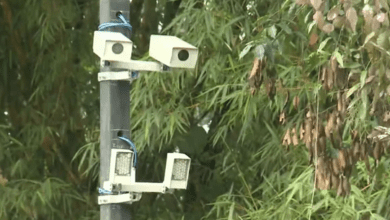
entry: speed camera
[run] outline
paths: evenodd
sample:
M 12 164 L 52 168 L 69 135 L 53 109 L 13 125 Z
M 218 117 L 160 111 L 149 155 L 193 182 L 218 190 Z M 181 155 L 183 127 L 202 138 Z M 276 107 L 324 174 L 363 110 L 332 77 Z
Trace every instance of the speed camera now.
M 150 42 L 149 55 L 153 58 L 162 63 L 172 68 L 195 68 L 197 60 L 198 54 L 198 49 L 194 46 L 174 36 L 156 35 L 151 35 Z
M 130 62 L 132 53 L 133 42 L 122 34 L 117 32 L 95 31 L 94 34 L 93 48 L 93 52 L 99 56 L 102 60 L 109 61 L 113 61 Z

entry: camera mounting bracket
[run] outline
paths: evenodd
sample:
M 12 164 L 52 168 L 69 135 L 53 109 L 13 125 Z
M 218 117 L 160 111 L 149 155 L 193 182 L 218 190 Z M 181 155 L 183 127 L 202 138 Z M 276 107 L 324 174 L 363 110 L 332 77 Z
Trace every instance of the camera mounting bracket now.
M 142 193 L 133 193 L 129 192 L 131 193 L 126 193 L 114 195 L 110 194 L 111 195 L 102 195 L 98 196 L 98 204 L 100 205 L 116 203 L 126 203 L 131 204 L 140 200 L 142 196 Z
M 117 80 L 124 81 L 128 81 L 132 82 L 133 80 L 138 78 L 138 73 L 134 72 L 126 71 L 121 71 L 117 72 L 99 72 L 98 75 L 98 80 L 99 82 L 104 81 L 119 81 Z

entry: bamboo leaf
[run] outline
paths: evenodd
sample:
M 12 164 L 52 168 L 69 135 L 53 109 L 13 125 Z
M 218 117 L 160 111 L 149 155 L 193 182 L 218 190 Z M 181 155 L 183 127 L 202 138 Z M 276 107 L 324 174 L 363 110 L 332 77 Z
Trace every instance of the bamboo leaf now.
M 241 52 L 239 56 L 240 59 L 242 59 L 250 50 L 253 46 L 254 45 L 248 44 Z
M 357 84 L 353 86 L 353 87 L 349 89 L 346 95 L 347 99 L 348 98 L 354 93 L 355 93 L 360 86 L 360 83 Z
M 337 61 L 342 69 L 343 68 L 344 68 L 343 56 L 336 50 L 334 53 L 335 58 L 336 56 Z

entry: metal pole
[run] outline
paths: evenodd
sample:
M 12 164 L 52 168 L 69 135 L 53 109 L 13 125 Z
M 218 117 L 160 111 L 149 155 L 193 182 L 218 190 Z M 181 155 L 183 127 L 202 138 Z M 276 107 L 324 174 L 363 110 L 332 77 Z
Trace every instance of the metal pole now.
M 130 85 L 128 81 L 101 81 L 100 84 L 100 187 L 103 187 L 103 182 L 109 180 L 109 171 L 111 152 L 111 148 L 130 148 L 122 143 L 118 137 L 119 136 L 125 135 L 130 138 Z M 122 13 L 126 19 L 129 19 L 130 0 L 100 0 L 100 24 L 116 20 L 116 16 L 118 12 Z M 130 208 L 128 204 L 109 204 L 100 206 L 100 220 L 127 220 L 131 219 Z M 111 31 L 121 32 L 126 36 L 130 38 L 130 32 L 120 28 L 111 28 Z M 104 67 L 101 68 L 101 72 L 111 71 L 110 67 L 107 62 Z

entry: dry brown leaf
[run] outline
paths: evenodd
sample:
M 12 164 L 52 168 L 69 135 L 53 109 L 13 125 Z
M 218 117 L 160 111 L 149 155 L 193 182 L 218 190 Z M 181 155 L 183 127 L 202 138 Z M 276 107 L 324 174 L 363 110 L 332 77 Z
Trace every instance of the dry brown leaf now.
M 304 140 L 304 139 L 305 135 L 304 137 L 305 133 L 305 132 L 303 124 L 301 124 L 300 127 L 300 140 Z
M 327 86 L 328 90 L 332 89 L 334 85 L 334 83 L 335 73 L 328 67 L 326 68 L 327 76 L 326 74 L 327 80 L 326 78 Z
M 326 82 L 326 73 L 327 75 L 326 70 L 327 72 L 326 67 L 324 67 L 322 68 L 321 77 L 321 82 L 322 84 L 326 84 L 325 80 Z
M 377 31 L 380 27 L 380 22 L 376 19 L 372 19 L 371 26 L 371 30 L 373 31 Z
M 364 160 L 367 155 L 366 146 L 365 142 L 364 144 L 363 142 L 360 146 L 360 160 Z
M 366 22 L 370 23 L 374 15 L 374 13 L 371 7 L 372 6 L 366 5 L 365 6 L 362 10 L 363 15 L 365 22 Z
M 373 65 L 371 65 L 368 71 L 368 75 L 370 76 L 375 75 L 377 74 L 377 70 L 375 66 Z
M 387 0 L 379 0 L 382 8 L 388 12 L 390 10 L 389 3 Z
M 382 132 L 377 130 L 372 130 L 372 131 L 367 137 L 367 138 L 372 139 L 375 141 L 379 139 L 379 138 L 378 136 L 382 134 Z
M 319 185 L 318 183 L 318 189 L 325 190 L 326 190 L 330 189 L 331 181 L 331 177 L 330 172 L 329 174 L 326 170 L 322 170 L 323 173 L 318 175 L 317 175 L 319 181 L 318 180 Z
M 375 75 L 372 75 L 370 76 L 366 79 L 365 84 L 369 84 L 370 83 L 375 79 Z
M 329 23 L 325 24 L 322 28 L 322 30 L 323 32 L 328 34 L 334 31 L 334 25 Z
M 374 9 L 376 13 L 380 12 L 381 6 L 380 1 L 378 0 L 374 0 Z
M 306 118 L 313 118 L 311 117 L 315 116 L 312 111 L 310 108 L 306 115 Z
M 284 110 L 287 105 L 289 100 L 290 94 L 288 90 L 287 93 L 284 103 L 283 108 Z
M 386 92 L 389 97 L 390 94 L 390 85 L 386 88 Z
M 350 194 L 351 186 L 349 180 L 349 178 L 343 178 L 343 190 L 345 194 L 345 195 L 349 195 Z
M 316 172 L 315 177 L 315 186 L 318 190 L 319 189 L 323 190 L 324 181 L 323 179 L 323 175 L 320 174 L 318 169 L 316 169 L 315 174 Z
M 317 168 L 320 174 L 324 174 L 325 172 L 326 163 L 325 162 L 325 158 L 323 156 L 319 156 L 321 157 L 318 157 L 317 164 Z
M 316 11 L 316 12 L 313 16 L 313 20 L 316 21 L 317 25 L 320 28 L 318 29 L 322 29 L 325 24 L 324 18 L 323 17 L 323 13 L 320 11 Z
M 299 5 L 310 5 L 310 0 L 296 0 L 296 4 Z
M 339 162 L 337 158 L 333 158 L 332 161 L 332 166 L 333 170 L 332 168 L 334 174 L 338 176 L 339 175 L 341 171 Z
M 340 196 L 344 196 L 345 193 L 344 192 L 343 185 L 344 177 L 340 177 L 339 182 L 338 190 L 337 191 L 337 195 Z
M 337 109 L 340 113 L 342 111 L 343 107 L 343 101 L 341 96 L 341 92 L 339 91 L 338 90 L 337 97 Z
M 315 182 L 314 180 L 315 186 L 316 187 L 314 188 L 319 189 L 319 184 L 321 177 L 318 170 L 316 169 L 315 168 L 315 173 L 314 178 Z
M 354 157 L 353 154 L 353 148 L 351 148 L 347 150 L 347 153 L 348 163 L 350 167 L 351 169 L 352 167 L 355 163 Z
M 0 172 L 0 185 L 5 186 L 7 184 L 8 180 L 7 178 L 6 180 L 5 176 L 4 178 Z
M 385 112 L 383 116 L 383 120 L 384 122 L 388 122 L 390 119 L 390 111 L 386 111 L 388 112 Z
M 249 78 L 253 77 L 257 75 L 260 70 L 261 72 L 261 67 L 262 61 L 256 57 L 253 62 L 253 66 L 249 76 Z
M 326 91 L 330 90 L 330 88 L 328 86 L 328 72 L 326 67 L 323 67 L 321 75 L 321 81 L 323 86 Z
M 340 9 L 338 9 L 340 8 L 336 6 L 334 7 L 329 11 L 327 15 L 327 19 L 330 21 L 336 19 L 334 18 L 338 17 Z
M 326 153 L 326 139 L 323 135 L 323 137 L 318 138 L 318 146 L 317 144 L 318 148 L 318 155 L 322 155 Z
M 343 5 L 344 11 L 346 11 L 350 8 L 352 7 L 352 0 L 342 0 L 340 1 Z
M 293 105 L 295 109 L 298 109 L 300 101 L 299 97 L 297 96 L 295 96 L 293 100 Z
M 380 142 L 376 142 L 376 143 L 373 150 L 373 157 L 377 160 L 375 161 L 379 162 L 382 155 L 382 143 Z
M 279 121 L 283 126 L 286 122 L 286 114 L 284 110 L 280 115 L 279 117 Z
M 317 137 L 319 138 L 324 137 L 326 137 L 325 132 L 325 131 L 324 127 L 322 123 L 319 123 L 316 127 L 316 132 L 315 132 Z M 317 132 L 317 127 L 318 129 L 319 132 Z M 320 120 L 321 122 L 321 119 Z
M 346 19 L 347 18 L 339 16 L 337 17 L 333 20 L 333 24 L 335 28 L 341 28 L 345 25 Z
M 312 143 L 306 143 L 306 146 L 308 149 L 309 164 L 312 164 L 313 162 L 313 154 L 314 156 L 313 152 L 313 148 L 311 144 Z
M 385 74 L 387 79 L 390 79 L 390 69 L 388 68 L 386 68 Z
M 261 60 L 257 58 L 255 58 L 253 64 L 253 66 L 248 79 L 249 83 L 249 85 L 252 91 L 252 95 L 253 95 L 256 89 L 260 88 L 263 78 L 262 74 L 262 70 L 265 68 L 266 60 Z
M 337 72 L 338 70 L 338 64 L 336 56 L 332 56 L 330 60 L 330 65 L 333 72 Z
M 327 13 L 326 18 L 329 20 L 327 21 L 332 21 L 339 16 L 339 13 L 340 9 L 337 6 L 333 7 L 333 8 L 329 10 L 328 15 Z
M 308 118 L 305 122 L 305 135 L 304 142 L 308 144 L 311 144 L 312 142 L 312 132 L 311 132 L 313 127 L 312 123 L 312 119 L 310 118 Z
M 325 181 L 324 190 L 329 190 L 331 187 L 331 173 L 326 173 L 325 177 Z
M 388 27 L 390 24 L 389 18 L 387 14 L 385 14 L 385 18 L 383 23 L 382 24 L 383 26 Z
M 327 173 L 322 173 L 321 175 L 320 171 L 316 170 L 316 188 L 321 190 L 325 190 L 329 189 L 330 183 L 330 175 L 327 175 Z
M 270 79 L 269 79 L 266 85 L 266 90 L 267 96 L 270 98 L 268 99 L 273 99 L 276 93 L 275 80 L 274 78 Z
M 339 150 L 338 158 L 338 162 L 340 166 L 340 171 L 344 171 L 345 168 L 347 164 L 347 156 L 345 151 L 343 150 Z
M 329 116 L 327 122 L 327 126 L 326 124 L 325 131 L 326 137 L 330 138 L 332 135 L 334 129 L 336 125 L 336 117 L 334 113 L 332 112 Z
M 346 88 L 348 81 L 348 74 L 346 74 L 346 69 L 339 68 L 339 65 L 337 69 L 337 70 L 334 75 L 335 84 L 338 88 L 342 89 Z
M 366 35 L 372 32 L 372 22 L 374 14 L 373 10 L 371 6 L 367 4 L 367 6 L 366 4 L 362 10 L 363 16 L 365 21 L 364 28 L 364 32 Z
M 292 143 L 295 147 L 296 146 L 299 144 L 298 135 L 296 129 L 297 128 L 293 128 L 291 133 L 292 135 Z
M 358 19 L 356 10 L 352 7 L 350 7 L 346 12 L 346 16 L 347 20 L 351 26 L 353 32 L 357 31 L 356 30 L 356 26 L 357 22 Z
M 352 130 L 351 132 L 350 130 L 350 134 L 352 138 L 352 142 L 355 143 L 358 141 L 358 136 L 359 138 L 358 133 L 358 131 L 356 130 Z
M 325 10 L 325 3 L 323 0 L 323 3 L 321 5 L 319 10 L 318 11 L 324 12 Z
M 283 145 L 285 146 L 289 146 L 292 142 L 290 131 L 290 129 L 288 129 L 285 134 L 283 140 Z
M 319 36 L 315 33 L 313 33 L 310 35 L 309 46 L 312 46 L 316 44 L 318 40 Z
M 358 141 L 353 147 L 353 156 L 355 161 L 356 161 L 360 160 L 360 156 L 361 154 L 360 149 L 360 145 Z
M 353 166 L 352 165 L 348 165 L 350 166 L 347 166 L 344 172 L 344 176 L 347 178 L 349 178 L 351 176 L 352 172 L 352 171 Z
M 384 22 L 386 18 L 386 14 L 382 12 L 380 13 L 379 14 L 375 16 L 376 20 L 378 20 L 378 22 L 383 23 Z
M 342 142 L 343 140 L 342 136 L 343 130 L 343 124 L 339 122 L 342 121 L 339 113 L 336 117 L 336 127 L 333 133 L 334 135 L 334 140 L 336 141 L 339 146 L 337 146 L 337 148 L 341 148 L 339 147 L 342 146 Z
M 338 91 L 337 96 L 338 105 L 337 103 L 337 109 L 341 115 L 344 115 L 346 112 L 347 104 L 346 95 L 341 93 L 341 91 Z M 341 118 L 336 118 L 340 120 L 339 121 L 335 123 L 342 123 L 342 122 Z
M 337 189 L 339 185 L 339 181 L 340 181 L 338 176 L 337 176 L 333 174 L 332 173 L 331 180 L 331 188 L 333 189 Z
M 310 1 L 312 5 L 315 10 L 319 10 L 321 6 L 322 2 L 322 0 L 310 0 Z
M 365 166 L 366 164 L 366 168 L 369 172 L 371 170 L 370 167 L 369 159 L 367 155 L 364 157 Z

